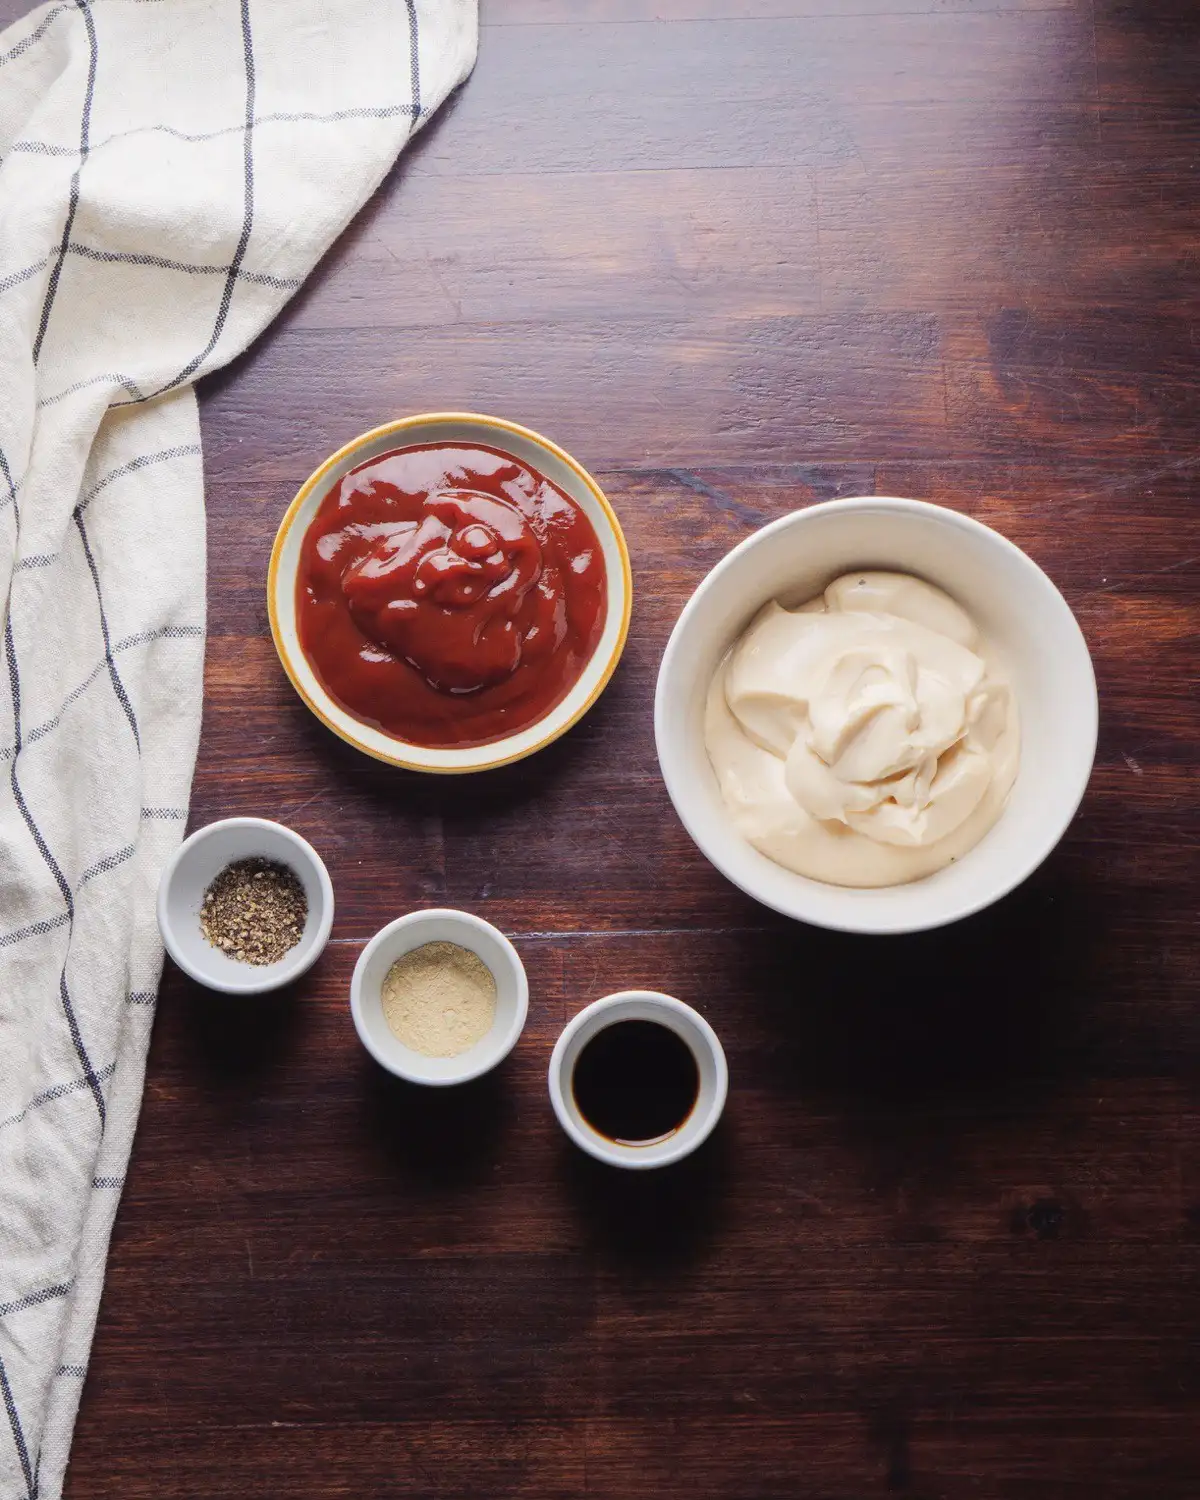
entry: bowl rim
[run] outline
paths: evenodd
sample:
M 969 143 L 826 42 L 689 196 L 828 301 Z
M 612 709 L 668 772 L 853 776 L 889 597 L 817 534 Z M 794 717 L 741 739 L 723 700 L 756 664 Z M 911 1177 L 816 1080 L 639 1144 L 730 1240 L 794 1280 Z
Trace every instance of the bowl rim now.
M 274 820 L 253 816 L 233 816 L 215 820 L 196 829 L 181 842 L 164 866 L 159 881 L 156 899 L 157 924 L 165 949 L 177 967 L 191 979 L 208 989 L 230 995 L 266 994 L 283 987 L 304 975 L 316 962 L 328 944 L 335 912 L 335 898 L 331 878 L 320 854 L 305 838 L 286 825 Z M 321 911 L 310 948 L 288 963 L 287 954 L 277 965 L 265 966 L 257 972 L 264 974 L 267 967 L 278 970 L 268 979 L 255 980 L 253 966 L 244 982 L 235 983 L 212 976 L 195 965 L 177 943 L 170 907 L 170 891 L 178 869 L 188 852 L 206 841 L 215 833 L 231 828 L 269 829 L 292 845 L 314 873 L 321 898 Z
M 1093 772 L 1099 732 L 1099 703 L 1094 664 L 1082 629 L 1062 592 L 1037 562 L 1001 532 L 974 517 L 936 502 L 886 495 L 840 497 L 795 509 L 757 528 L 736 544 L 699 580 L 675 622 L 661 658 L 655 686 L 654 719 L 655 748 L 661 774 L 676 815 L 697 848 L 719 873 L 758 903 L 790 919 L 828 930 L 872 937 L 900 936 L 939 928 L 971 916 L 997 903 L 1025 882 L 1054 851 L 1078 811 Z M 947 901 L 945 909 L 921 918 L 888 923 L 847 910 L 845 918 L 799 911 L 800 901 L 788 905 L 753 888 L 730 868 L 721 850 L 709 847 L 677 795 L 676 776 L 669 764 L 673 751 L 663 754 L 671 734 L 665 709 L 666 680 L 682 647 L 682 636 L 712 584 L 737 564 L 738 560 L 770 537 L 814 517 L 839 511 L 868 511 L 872 509 L 913 514 L 970 534 L 984 534 L 990 544 L 999 547 L 1057 600 L 1064 623 L 1080 651 L 1080 665 L 1085 668 L 1089 716 L 1082 733 L 1089 752 L 1081 760 L 1077 787 L 1063 804 L 1060 815 L 1046 822 L 1042 838 L 996 885 L 995 890 L 971 900 Z M 853 890 L 813 880 L 811 884 L 833 890 Z
M 415 414 L 391 420 L 357 435 L 328 456 L 306 479 L 289 504 L 279 524 L 272 547 L 267 574 L 268 621 L 276 652 L 292 685 L 302 702 L 330 731 L 362 753 L 397 768 L 438 775 L 463 775 L 501 768 L 539 752 L 571 729 L 593 706 L 607 686 L 623 655 L 631 621 L 633 584 L 630 555 L 621 524 L 609 500 L 591 474 L 563 448 L 535 430 L 507 419 L 476 412 L 448 410 Z M 306 689 L 292 663 L 278 617 L 276 596 L 285 542 L 306 501 L 335 467 L 372 441 L 436 422 L 471 422 L 528 440 L 548 451 L 572 471 L 593 496 L 609 524 L 621 561 L 624 605 L 617 635 L 607 663 L 587 699 L 566 719 L 528 747 L 506 754 L 502 750 L 512 736 L 477 747 L 480 753 L 478 762 L 451 766 L 433 765 L 418 757 L 422 747 L 389 735 L 394 744 L 411 753 L 390 754 L 363 742 L 332 719 Z M 541 722 L 554 715 L 552 708 Z
M 406 1082 L 425 1087 L 449 1087 L 475 1080 L 490 1072 L 510 1055 L 522 1035 L 528 1018 L 529 998 L 528 976 L 519 953 L 507 935 L 493 924 L 471 912 L 456 908 L 432 907 L 409 912 L 384 925 L 365 943 L 352 972 L 349 989 L 350 1010 L 356 1033 L 364 1049 L 381 1068 Z M 394 1055 L 384 1055 L 369 1036 L 362 1016 L 364 976 L 369 961 L 394 933 L 420 927 L 435 919 L 486 933 L 497 942 L 516 981 L 517 991 L 516 1012 L 513 1021 L 497 1047 L 483 1060 L 472 1067 L 447 1076 L 433 1076 L 399 1066 Z

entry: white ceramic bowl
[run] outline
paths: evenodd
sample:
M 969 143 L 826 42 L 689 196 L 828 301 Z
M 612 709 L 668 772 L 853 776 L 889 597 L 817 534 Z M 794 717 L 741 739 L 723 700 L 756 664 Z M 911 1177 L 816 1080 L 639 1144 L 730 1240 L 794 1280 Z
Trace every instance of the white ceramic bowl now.
M 708 1138 L 722 1114 L 728 1090 L 728 1070 L 723 1048 L 715 1032 L 698 1012 L 675 998 L 657 991 L 635 990 L 609 995 L 590 1004 L 570 1021 L 558 1038 L 550 1061 L 548 1081 L 552 1106 L 564 1131 L 575 1144 L 598 1160 L 633 1171 L 667 1166 L 689 1155 Z M 667 1139 L 644 1145 L 619 1144 L 597 1132 L 580 1112 L 573 1093 L 572 1080 L 576 1062 L 587 1043 L 603 1028 L 624 1020 L 647 1020 L 669 1027 L 688 1045 L 697 1063 L 699 1082 L 696 1104 L 682 1126 Z
M 359 957 L 351 981 L 350 1005 L 355 1026 L 365 1049 L 388 1071 L 411 1082 L 438 1087 L 471 1081 L 493 1068 L 509 1054 L 522 1032 L 528 1012 L 528 982 L 522 962 L 511 942 L 495 927 L 471 913 L 450 909 L 432 909 L 408 914 L 385 926 L 370 940 Z M 468 1050 L 451 1057 L 429 1057 L 406 1046 L 390 1029 L 384 1013 L 381 994 L 384 978 L 393 963 L 411 950 L 434 941 L 448 941 L 474 952 L 491 970 L 497 989 L 494 1023 L 488 1033 Z
M 266 993 L 293 981 L 311 967 L 327 944 L 335 911 L 332 883 L 322 859 L 307 841 L 281 824 L 257 818 L 242 817 L 222 820 L 198 829 L 183 842 L 163 872 L 158 891 L 157 910 L 159 928 L 168 954 L 185 973 L 207 987 L 230 994 Z M 231 862 L 258 855 L 285 865 L 301 880 L 308 902 L 308 916 L 299 943 L 276 964 L 256 966 L 237 961 L 210 944 L 201 932 L 199 914 L 204 893 L 216 876 Z
M 598 699 L 620 660 L 628 631 L 632 599 L 632 579 L 627 547 L 618 519 L 596 481 L 564 450 L 535 432 L 503 419 L 470 413 L 436 413 L 403 418 L 356 437 L 326 460 L 303 484 L 281 522 L 273 548 L 268 574 L 268 610 L 273 639 L 281 661 L 300 698 L 327 727 L 366 754 L 399 767 L 437 773 L 463 773 L 492 769 L 532 754 L 568 731 Z M 603 553 L 607 586 L 607 613 L 600 640 L 582 675 L 562 701 L 534 724 L 516 734 L 479 747 L 438 749 L 408 743 L 354 717 L 329 696 L 301 650 L 296 623 L 296 581 L 303 537 L 327 494 L 351 469 L 388 451 L 412 445 L 438 442 L 479 444 L 496 448 L 529 465 L 559 487 L 579 506 L 593 525 Z
M 1095 756 L 1098 716 L 1096 685 L 1087 645 L 1069 606 L 1043 571 L 1012 543 L 988 527 L 946 508 L 905 498 L 867 497 L 826 502 L 772 522 L 740 543 L 702 581 L 674 627 L 659 670 L 654 724 L 660 766 L 675 809 L 696 844 L 716 867 L 751 896 L 786 915 L 829 929 L 891 935 L 937 927 L 976 912 L 1004 896 L 1035 870 L 1060 840 L 1083 796 Z M 708 686 L 720 659 L 763 604 L 776 598 L 795 605 L 816 595 L 837 575 L 859 567 L 910 572 L 943 589 L 965 607 L 1002 656 L 1018 699 L 1021 727 L 1021 765 L 1008 804 L 996 824 L 971 852 L 929 877 L 905 885 L 855 890 L 823 883 L 788 871 L 754 849 L 733 829 L 704 746 L 703 709 Z

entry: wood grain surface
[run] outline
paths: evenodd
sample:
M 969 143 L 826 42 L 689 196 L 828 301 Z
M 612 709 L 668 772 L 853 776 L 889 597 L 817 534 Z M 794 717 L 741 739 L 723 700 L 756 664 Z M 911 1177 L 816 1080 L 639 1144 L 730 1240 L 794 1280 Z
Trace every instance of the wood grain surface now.
M 1195 1500 L 1200 1491 L 1200 1002 L 1197 990 L 1197 570 L 1200 8 L 1181 0 L 487 0 L 478 67 L 264 340 L 201 390 L 210 530 L 208 701 L 191 823 L 247 812 L 285 820 L 325 854 L 339 900 L 333 942 L 313 975 L 275 1000 L 228 1003 L 167 974 L 68 1485 L 70 1500 L 327 1500 L 348 1496 L 850 1500 Z M 873 492 L 929 497 L 995 525 L 1048 569 L 1081 619 L 1101 683 L 1101 744 L 1090 792 L 1063 845 L 1026 887 L 982 917 L 911 941 L 855 940 L 790 925 L 745 898 L 708 867 L 672 815 L 652 749 L 655 668 L 673 620 L 705 570 L 760 523 L 821 498 Z M 623 666 L 598 707 L 563 742 L 519 767 L 466 781 L 419 780 L 360 758 L 309 717 L 284 680 L 268 636 L 263 582 L 270 541 L 288 498 L 330 449 L 393 415 L 441 408 L 492 410 L 549 433 L 596 473 L 620 513 L 635 560 L 635 621 Z M 725 1122 L 700 1157 L 650 1181 L 606 1172 L 568 1147 L 551 1117 L 543 1076 L 557 1030 L 587 1000 L 635 983 L 667 989 L 703 1009 L 725 1041 L 733 1083 Z M 428 903 L 466 906 L 513 934 L 532 981 L 530 1025 L 514 1057 L 488 1080 L 437 1098 L 392 1082 L 364 1056 L 349 1019 L 346 987 L 362 942 L 389 918 Z

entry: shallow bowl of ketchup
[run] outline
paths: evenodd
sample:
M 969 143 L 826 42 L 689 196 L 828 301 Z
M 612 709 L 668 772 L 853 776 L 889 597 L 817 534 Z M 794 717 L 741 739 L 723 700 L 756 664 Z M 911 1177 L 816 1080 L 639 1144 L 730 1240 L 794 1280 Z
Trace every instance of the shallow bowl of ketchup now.
M 353 439 L 326 460 L 303 484 L 278 527 L 267 578 L 271 631 L 283 667 L 301 699 L 329 729 L 368 755 L 403 768 L 450 774 L 492 769 L 532 754 L 565 733 L 596 701 L 617 666 L 627 635 L 633 594 L 628 552 L 618 519 L 597 483 L 571 456 L 545 437 L 504 419 L 467 413 L 438 413 L 401 418 Z

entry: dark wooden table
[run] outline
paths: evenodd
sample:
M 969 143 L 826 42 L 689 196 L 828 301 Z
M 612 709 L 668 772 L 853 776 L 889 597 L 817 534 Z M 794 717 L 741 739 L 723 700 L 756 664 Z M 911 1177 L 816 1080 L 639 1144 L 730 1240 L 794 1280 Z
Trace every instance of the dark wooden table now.
M 264 341 L 201 392 L 211 535 L 208 697 L 192 824 L 242 812 L 284 819 L 323 850 L 339 896 L 334 940 L 314 976 L 276 1001 L 226 1004 L 168 974 L 70 1474 L 70 1500 L 423 1496 L 861 1500 L 885 1492 L 941 1500 L 1195 1500 L 1200 1491 L 1200 1006 L 1197 994 L 1197 377 L 1200 6 L 1180 0 L 486 0 L 478 68 Z M 654 672 L 672 621 L 704 571 L 759 523 L 820 498 L 873 491 L 930 497 L 996 525 L 1047 568 L 1076 610 L 1094 654 L 1102 695 L 1101 751 L 1089 795 L 1064 844 L 1027 887 L 978 920 L 913 941 L 851 940 L 787 924 L 727 886 L 687 841 L 660 783 L 650 734 Z M 267 634 L 263 572 L 285 502 L 329 449 L 392 415 L 439 408 L 491 410 L 545 430 L 596 472 L 622 517 L 635 560 L 635 622 L 622 669 L 600 704 L 565 741 L 518 768 L 468 781 L 418 780 L 359 758 L 309 717 L 285 682 Z M 632 983 L 664 987 L 702 1008 L 725 1039 L 733 1081 L 726 1121 L 709 1148 L 683 1169 L 643 1181 L 605 1172 L 567 1146 L 550 1114 L 543 1077 L 556 1031 L 587 1000 Z M 530 1025 L 499 1075 L 445 1098 L 394 1085 L 359 1048 L 347 1011 L 347 981 L 363 940 L 393 916 L 429 902 L 469 907 L 513 934 L 532 978 Z

